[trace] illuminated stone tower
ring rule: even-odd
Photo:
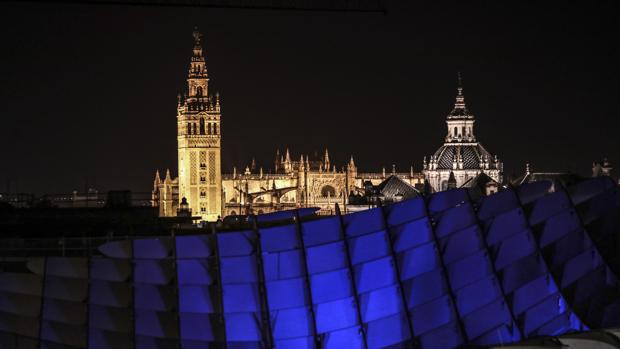
[[[187,82],[187,91],[183,98],[179,97],[177,111],[178,167],[179,175],[179,200],[186,198],[194,216],[201,216],[203,220],[214,221],[221,215],[221,196],[222,190],[221,167],[221,119],[219,95],[214,98],[209,94],[208,85],[209,80],[201,40],[201,35],[196,29],[193,34],[194,40],[193,53],[190,64]]]

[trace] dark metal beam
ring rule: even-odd
[[[387,10],[385,4],[385,0],[180,0],[176,1],[172,0],[48,0],[13,0],[12,3],[36,3],[41,4],[45,3],[58,4],[94,5],[136,6],[149,7],[181,7],[204,8],[231,9],[267,10],[286,11],[329,12],[346,12],[369,13],[386,14]]]

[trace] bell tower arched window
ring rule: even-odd
[[[200,121],[199,131],[201,135],[204,135],[205,133],[205,126],[204,119],[201,118]]]
[[[196,95],[198,96],[202,96],[203,94],[203,90],[201,86],[198,86],[196,89]]]

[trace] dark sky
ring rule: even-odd
[[[446,114],[453,108],[457,72],[462,71],[467,105],[476,117],[476,135],[488,150],[504,161],[506,174],[522,174],[526,160],[537,170],[557,171],[568,170],[589,175],[592,161],[606,156],[620,167],[619,109],[620,53],[617,31],[618,7],[611,1],[584,2],[579,5],[511,2],[511,7],[492,2],[465,1],[439,4],[405,1],[388,4],[388,14],[333,13],[82,5],[0,4],[0,192],[10,185],[12,191],[54,193],[83,189],[85,180],[102,190],[117,189],[150,190],[155,168],[171,168],[176,174],[176,95],[183,90],[191,51],[193,26],[198,26],[204,34],[212,90],[223,94],[223,170],[229,173],[234,164],[240,167],[254,158],[266,168],[272,167],[276,148],[290,147],[295,157],[329,148],[333,162],[344,164],[351,153],[362,171],[379,171],[384,166],[407,170],[412,163],[420,171],[423,156],[432,154],[443,142]]]

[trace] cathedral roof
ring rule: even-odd
[[[554,183],[559,183],[563,186],[571,185],[580,181],[584,179],[584,178],[576,174],[568,172],[527,172],[523,175],[518,177],[509,184],[516,186],[533,182],[544,181],[548,181]]]
[[[438,149],[433,156],[432,160],[436,161],[437,165],[436,169],[453,169],[453,165],[456,160],[457,164],[459,159],[459,153],[463,164],[462,169],[480,169],[483,162],[488,161],[490,169],[495,169],[496,165],[492,156],[480,143],[470,144],[462,144],[457,143],[453,144],[445,144]]]
[[[397,195],[404,199],[415,197],[419,195],[419,191],[417,190],[411,185],[402,179],[397,176],[393,175],[385,180],[377,186],[378,191],[386,198],[394,199]]]
[[[499,185],[501,184],[497,182],[497,181],[489,176],[486,173],[482,172],[480,173],[474,177],[469,178],[466,182],[461,185],[461,188],[476,188],[481,190],[484,191],[484,189],[489,183],[493,183]]]

